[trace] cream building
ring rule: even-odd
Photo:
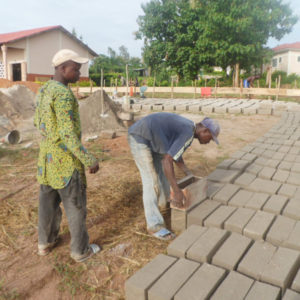
[[[54,73],[54,69],[51,63],[52,58],[57,51],[61,49],[70,49],[77,52],[80,55],[92,59],[98,55],[89,47],[61,26],[51,26],[40,28],[4,34],[0,34],[0,78],[5,78],[14,81],[44,81],[50,79]],[[88,64],[84,64],[81,69],[81,80],[89,78]]]
[[[273,47],[274,54],[272,60],[272,66],[273,72],[278,70],[286,72],[288,76],[289,75],[293,73],[300,75],[300,42],[295,42],[297,43],[285,44],[281,45],[274,48]]]

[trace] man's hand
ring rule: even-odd
[[[186,200],[184,195],[181,189],[179,189],[174,192],[172,194],[171,204],[176,207],[179,208],[183,208],[185,204],[185,202]]]
[[[89,173],[92,174],[97,173],[99,169],[99,163],[97,160],[96,163],[93,165],[89,167]]]

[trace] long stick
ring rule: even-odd
[[[101,114],[104,114],[104,101],[103,97],[104,99],[103,94],[103,69],[101,69]]]
[[[126,109],[129,110],[129,99],[128,95],[129,95],[128,91],[129,87],[128,76],[128,64],[126,64]]]

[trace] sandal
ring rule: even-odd
[[[49,254],[54,247],[56,247],[60,240],[61,239],[57,238],[56,239],[54,242],[50,243],[49,242],[46,246],[44,245],[38,245],[38,255],[43,256],[45,256]]]
[[[71,255],[72,258],[77,262],[82,262],[88,259],[94,255],[95,254],[101,251],[101,247],[96,244],[90,244],[87,252],[81,255]]]
[[[154,233],[151,233],[150,231],[151,236],[152,236],[158,239],[166,241],[174,239],[176,236],[176,235],[167,229],[165,228],[161,228],[160,230]]]

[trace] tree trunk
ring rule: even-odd
[[[235,66],[235,82],[234,86],[237,87],[239,87],[239,74],[240,72],[239,68],[239,64],[238,62]]]

